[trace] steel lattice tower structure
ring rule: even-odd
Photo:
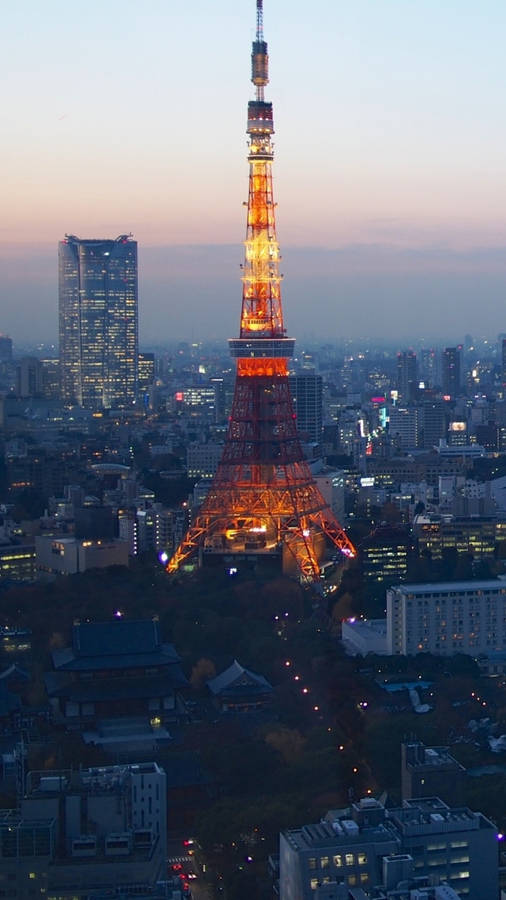
[[[249,184],[240,337],[229,341],[231,356],[238,361],[235,392],[223,454],[209,492],[185,537],[168,563],[167,571],[172,574],[194,552],[227,554],[276,553],[282,545],[292,554],[303,580],[318,583],[326,536],[345,556],[354,557],[355,549],[318,489],[304,456],[298,434],[288,374],[288,359],[293,356],[295,340],[286,336],[281,299],[279,263],[280,255],[276,233],[272,178],[273,151],[271,137],[274,131],[272,104],[264,100],[264,88],[268,82],[268,51],[263,36],[263,0],[256,0],[257,19],[256,36],[252,46],[252,80],[256,90],[255,100],[248,102]]]

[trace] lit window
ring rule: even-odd
[[[316,867],[316,858],[308,858],[308,868],[311,869],[315,869]]]
[[[345,862],[347,866],[355,865],[354,864],[355,860],[354,859],[354,854],[352,853],[346,853],[345,856]]]
[[[323,868],[327,868],[329,865],[329,857],[325,856],[320,858],[320,867]]]
[[[367,864],[367,855],[364,851],[360,851],[357,855],[358,865],[363,865]]]
[[[343,865],[342,856],[340,855],[334,855],[333,858],[333,862],[336,867],[340,867]]]
[[[316,878],[311,878],[310,882],[310,886],[312,890],[316,890],[318,887],[318,879]]]

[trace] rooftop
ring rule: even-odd
[[[158,620],[126,620],[122,619],[103,623],[81,623],[73,626],[72,646],[56,650],[52,654],[54,668],[60,671],[96,670],[176,664],[180,664],[180,659],[172,644],[161,642]]]
[[[490,579],[486,580],[475,580],[448,582],[401,584],[393,586],[390,590],[406,594],[410,593],[423,594],[459,592],[470,591],[475,592],[479,590],[491,590],[500,591],[501,589],[506,590],[506,584],[504,580],[498,579]]]
[[[236,659],[231,666],[214,678],[208,681],[207,684],[211,692],[215,695],[223,693],[251,693],[260,690],[264,693],[272,691],[272,687],[264,677],[244,668]]]
[[[109,793],[115,789],[120,789],[129,781],[131,777],[146,774],[164,774],[164,770],[159,767],[156,762],[142,762],[137,764],[130,764],[92,767],[76,771],[69,769],[34,771],[28,773],[26,786],[27,796],[36,793],[42,793],[49,796],[55,793],[77,792],[92,793]]]

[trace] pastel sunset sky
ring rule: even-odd
[[[506,121],[504,110],[506,5],[497,0],[411,0],[264,0],[265,37],[269,44],[271,82],[265,95],[275,103],[275,193],[278,204],[278,235],[283,253],[285,319],[290,333],[335,339],[351,336],[440,339],[506,331]],[[237,332],[240,302],[240,270],[247,190],[246,103],[254,95],[250,77],[250,47],[255,25],[255,0],[193,0],[192,4],[167,0],[88,0],[84,3],[26,0],[3,8],[0,62],[5,90],[1,115],[2,199],[0,266],[0,329],[21,343],[29,338],[53,339],[57,332],[57,242],[67,231],[83,237],[111,237],[130,231],[139,242],[141,339],[145,342],[185,338],[227,337]]]

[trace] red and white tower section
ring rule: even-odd
[[[294,339],[286,337],[281,298],[280,253],[276,233],[272,178],[273,151],[271,138],[274,132],[272,104],[264,99],[264,89],[268,82],[268,51],[263,36],[263,0],[256,0],[257,12],[256,38],[252,47],[252,79],[257,97],[248,103],[249,183],[241,316],[239,337],[229,340],[230,351],[237,364],[236,385],[227,435],[222,457],[208,494],[187,534],[167,565],[168,572],[173,573],[192,555],[219,554],[234,557],[282,553],[285,570],[296,568],[304,581],[319,583],[321,564],[329,542],[347,557],[355,557],[355,549],[317,487],[303,453],[296,426],[296,419],[289,382],[289,361],[294,351]]]

